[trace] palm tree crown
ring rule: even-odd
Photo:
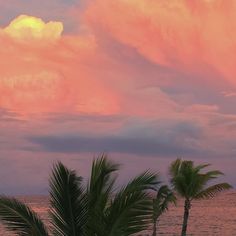
[[[206,164],[194,166],[194,161],[183,161],[180,159],[178,159],[172,163],[169,170],[171,178],[170,181],[174,189],[178,193],[182,196],[190,200],[197,199],[209,198],[214,197],[217,193],[232,187],[227,183],[222,183],[209,186],[209,182],[217,178],[221,175],[223,175],[222,171],[217,170],[209,171],[204,173],[200,172],[205,168],[210,166],[210,164]]]
[[[166,185],[162,185],[157,191],[156,196],[153,200],[153,234],[151,235],[156,236],[157,234],[157,229],[159,218],[162,214],[168,210],[170,204],[172,203],[176,204],[176,198],[174,194],[170,188]]]

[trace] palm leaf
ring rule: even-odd
[[[177,175],[178,174],[182,164],[182,160],[179,158],[177,159],[171,163],[171,164],[169,168],[169,174],[171,177],[171,179]]]
[[[107,206],[108,205],[113,193],[113,187],[116,179],[115,172],[119,169],[120,165],[108,160],[107,156],[104,154],[98,158],[93,161],[90,180],[88,184],[87,192],[89,209],[88,210],[89,219],[88,221],[87,228],[90,235],[99,235],[99,231],[102,234],[104,228],[106,228],[106,223],[104,217],[104,213]]]
[[[108,160],[107,156],[106,155],[102,155],[102,156],[93,161],[91,174],[90,181],[88,185],[88,194],[89,192],[91,198],[90,205],[93,203],[95,204],[98,199],[100,199],[101,195],[106,194],[106,196],[109,196],[110,192],[111,192],[116,178],[117,177],[112,174],[115,172],[119,169],[120,165],[112,162],[113,161]],[[105,202],[107,201],[103,202],[103,206],[107,203]]]
[[[218,170],[212,170],[214,171],[209,171],[204,174],[208,181],[209,180],[214,179],[219,177],[220,175],[224,175],[224,173]]]
[[[37,214],[33,212],[30,208],[16,199],[12,198],[8,198],[3,196],[1,197],[0,198],[0,218],[2,222],[8,229],[9,230],[21,236],[48,236],[48,233],[43,223],[40,219]]]
[[[195,196],[194,195],[194,199],[204,199],[213,198],[216,194],[221,192],[227,190],[231,189],[232,187],[230,184],[226,183],[219,183],[221,184],[216,184],[207,188],[200,192]]]
[[[156,221],[160,215],[164,213],[164,212],[168,210],[169,204],[172,203],[176,204],[176,198],[174,194],[169,188],[167,185],[162,185],[159,189],[157,193],[156,198],[153,199],[153,220]]]
[[[203,169],[212,165],[208,163],[204,164],[202,164],[195,167],[195,170],[198,172]]]
[[[154,189],[159,182],[157,180],[157,175],[148,172],[144,172],[144,173],[138,176],[131,181],[116,194],[110,206],[106,212],[106,221],[108,222],[106,230],[104,235],[109,236],[125,236],[132,235],[141,231],[147,228],[151,221],[152,209],[152,202],[150,196],[149,191]]]
[[[66,168],[63,164],[59,162],[54,166],[50,180],[50,198],[51,208],[50,213],[52,220],[53,235],[60,236],[80,236],[84,235],[85,229],[85,225],[87,221],[87,206],[86,197],[83,189],[81,185],[82,178],[77,176],[75,172]]]

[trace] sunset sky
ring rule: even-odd
[[[159,170],[165,180],[167,165],[176,158],[181,157],[199,162],[210,162],[214,168],[219,168],[227,175],[223,178],[236,186],[236,29],[236,0],[230,0],[49,0],[0,0],[0,185],[0,193],[17,194],[46,193],[48,176],[52,163],[58,160],[75,169],[82,175],[87,176],[92,158],[103,152],[107,152],[114,160],[124,164],[121,181],[145,169]]]

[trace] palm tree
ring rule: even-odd
[[[54,165],[50,179],[50,215],[51,227],[49,232],[44,224],[37,214],[33,212],[30,208],[16,199],[3,196],[0,197],[0,219],[5,226],[11,231],[21,236],[46,236],[50,235],[61,236],[128,236],[139,232],[147,228],[151,221],[152,203],[150,196],[150,190],[155,189],[158,183],[158,176],[147,171],[139,175],[133,179],[126,185],[118,190],[115,188],[116,174],[120,166],[107,159],[108,158],[104,155],[93,161],[90,180],[87,184],[83,184],[82,178],[76,175],[76,172],[67,168],[60,162]]]
[[[176,198],[174,194],[167,185],[162,185],[158,190],[156,194],[156,196],[153,200],[153,236],[156,236],[157,234],[157,227],[159,222],[159,218],[163,213],[167,211],[170,204],[173,203],[175,204],[176,202]]]
[[[211,165],[207,164],[199,165],[195,166],[193,161],[189,161],[178,159],[176,161],[172,162],[170,166],[169,171],[171,177],[170,181],[174,189],[179,195],[185,199],[184,206],[184,214],[183,218],[182,231],[181,235],[186,236],[188,220],[192,200],[197,199],[197,200],[204,199],[212,198],[218,193],[229,189],[233,187],[227,183],[221,183],[209,186],[209,182],[217,178],[224,174],[218,170],[209,171],[202,174],[203,169]]]

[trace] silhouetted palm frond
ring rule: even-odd
[[[85,231],[85,225],[87,222],[87,202],[84,190],[81,184],[82,178],[77,176],[75,172],[66,168],[63,164],[59,162],[54,166],[50,180],[50,198],[51,208],[50,212],[51,216],[51,222],[53,226],[53,234],[59,236],[83,236]]]
[[[7,229],[21,236],[48,236],[48,233],[43,223],[36,213],[34,213],[31,209],[21,202],[14,198],[10,198],[2,196],[0,198],[0,219],[3,224],[7,227]]]
[[[108,223],[107,226],[105,235],[110,236],[125,236],[132,235],[143,230],[147,228],[151,221],[152,211],[152,202],[150,194],[150,191],[154,189],[159,182],[157,180],[158,176],[152,173],[146,172],[138,176],[132,180],[116,194],[109,207],[106,212],[106,219]]]

